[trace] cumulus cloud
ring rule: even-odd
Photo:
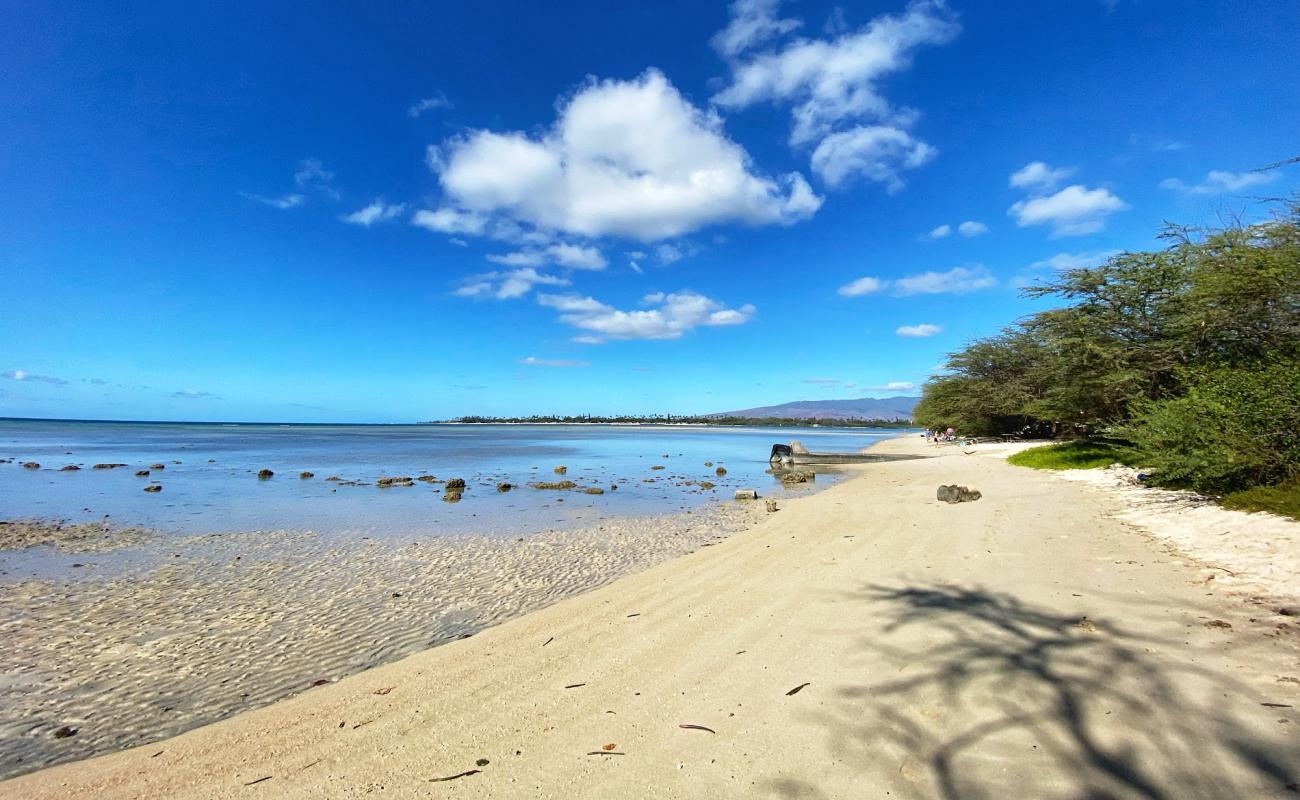
[[[888,286],[887,281],[874,277],[862,277],[840,287],[837,292],[842,296],[849,297],[861,296],[880,292]]]
[[[1033,161],[1011,175],[1009,181],[1010,187],[1042,192],[1050,191],[1056,188],[1060,183],[1074,174],[1077,170],[1072,167],[1053,168],[1041,161]]]
[[[1076,184],[1064,188],[1054,194],[1034,197],[1017,202],[1009,208],[1008,214],[1015,218],[1018,226],[1050,225],[1052,238],[1093,233],[1103,229],[1106,217],[1129,207],[1125,202],[1105,188],[1089,189],[1082,185]]]
[[[888,192],[894,193],[905,187],[899,171],[919,167],[932,159],[938,153],[935,148],[912,137],[909,133],[896,127],[876,125],[872,126],[861,126],[827,135],[814,149],[811,158],[811,168],[830,187],[837,188],[858,177],[883,184]]]
[[[408,115],[413,119],[428,111],[446,108],[450,108],[451,104],[441,92],[435,96],[424,98],[419,100],[408,109]]]
[[[925,237],[932,240],[936,240],[948,237],[952,232],[952,227],[948,224],[942,224],[931,230]]]
[[[644,297],[641,304],[648,308],[633,310],[621,310],[591,298],[574,294],[562,295],[541,294],[538,298],[539,304],[558,310],[561,321],[586,332],[586,343],[595,343],[594,339],[641,339],[658,340],[675,339],[698,327],[726,326],[744,324],[755,315],[756,309],[749,304],[733,309],[696,292],[685,291],[677,293],[653,293]]]
[[[401,204],[387,204],[381,199],[377,199],[370,204],[352,213],[339,217],[342,221],[368,228],[376,222],[391,220],[401,215],[406,207]]]
[[[568,286],[571,282],[567,279],[557,276],[542,273],[529,265],[514,270],[489,272],[472,275],[465,279],[460,287],[452,292],[453,296],[481,299],[493,299],[504,300],[517,299],[527,294],[536,286]]]
[[[753,46],[778,38],[799,28],[803,23],[794,19],[781,19],[776,16],[781,0],[736,0],[729,6],[731,18],[728,25],[711,39],[711,43],[716,51],[725,58],[731,59]]]
[[[798,172],[775,178],[755,174],[747,151],[726,136],[719,116],[691,105],[658,70],[649,70],[633,81],[591,81],[560,107],[557,121],[541,135],[477,130],[444,143],[429,159],[449,203],[441,210],[418,214],[415,222],[433,230],[455,227],[453,232],[507,238],[511,228],[487,224],[498,220],[516,225],[519,234],[536,231],[541,242],[553,231],[582,237],[621,236],[649,242],[675,237],[715,223],[791,224],[812,216],[822,202]]]
[[[893,283],[895,296],[910,296],[924,294],[963,294],[991,287],[997,284],[997,280],[984,266],[976,264],[969,267],[958,266],[944,272],[930,271],[899,279]]]
[[[1049,269],[1055,271],[1097,266],[1112,257],[1119,254],[1120,250],[1106,250],[1100,251],[1071,253],[1067,252],[1060,252],[1048,258],[1031,263],[1028,268],[1035,270]]]
[[[590,366],[589,362],[580,360],[539,358],[534,356],[529,356],[519,360],[517,363],[527,366],[538,366],[554,368],[578,368]]]
[[[934,324],[922,323],[923,324],[899,326],[896,330],[896,335],[906,338],[923,338],[935,335],[942,331],[942,327]]]
[[[712,100],[722,108],[741,109],[763,102],[792,104],[791,146],[814,146],[813,169],[832,187],[856,178],[880,182],[893,192],[903,185],[899,172],[919,166],[934,157],[935,150],[906,131],[919,116],[914,110],[893,108],[880,92],[879,83],[888,75],[907,68],[917,48],[949,42],[960,31],[954,15],[941,0],[914,0],[902,14],[880,15],[858,30],[843,32],[831,25],[826,38],[798,38],[784,45],[731,59],[732,75],[728,84]],[[722,52],[729,56],[791,30],[788,20],[775,20],[776,4],[735,3],[732,7],[732,21],[714,42],[745,42],[743,47]],[[778,32],[772,25],[788,28]]]
[[[989,232],[988,226],[981,222],[969,220],[961,223],[958,227],[958,232],[965,237],[975,237]]]
[[[1211,195],[1236,192],[1268,183],[1277,178],[1279,174],[1275,172],[1251,172],[1239,173],[1217,170],[1208,172],[1205,180],[1198,184],[1190,185],[1177,178],[1164,179],[1159,187],[1198,195]]]
[[[45,383],[53,385],[65,385],[69,382],[62,378],[54,376],[35,374],[19,369],[12,369],[4,372],[0,373],[0,377],[16,381],[24,381]]]

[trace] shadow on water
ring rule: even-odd
[[[886,677],[854,685],[852,679],[870,679],[880,671],[850,676],[812,720],[825,727],[832,758],[862,770],[895,770],[902,780],[891,781],[907,796],[961,800],[1059,797],[1073,800],[1294,797],[1300,757],[1294,722],[1279,724],[1280,709],[1263,707],[1257,693],[1191,662],[1197,653],[1183,642],[1138,635],[1113,622],[1035,607],[1010,595],[969,588],[931,585],[896,588],[873,586],[845,599],[865,603],[876,634],[864,629],[863,650],[899,666]],[[835,795],[809,780],[786,776],[765,785],[773,796],[817,798]],[[1181,658],[1158,655],[1176,649]]]

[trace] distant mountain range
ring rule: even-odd
[[[915,396],[899,396],[886,398],[866,398],[835,400],[810,400],[796,401],[777,405],[711,414],[706,416],[767,417],[775,418],[862,419],[884,419],[911,420],[914,409],[920,398]]]

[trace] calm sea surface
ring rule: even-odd
[[[729,500],[735,487],[755,487],[766,497],[811,491],[805,488],[787,490],[765,472],[771,444],[800,438],[813,451],[853,451],[907,432],[883,429],[793,429],[578,425],[303,425],[136,423],[0,420],[0,457],[15,460],[0,466],[0,519],[37,517],[84,521],[104,519],[185,534],[282,529],[308,529],[324,533],[394,535],[473,531],[506,533],[597,520],[604,516],[671,512]],[[374,483],[381,476],[414,476],[463,477],[469,485],[460,504],[442,503],[439,484],[379,489]],[[566,464],[568,478],[582,485],[606,488],[604,495],[533,490],[528,481],[561,479],[552,468]],[[820,468],[816,486],[825,487],[840,477]],[[714,492],[680,484],[701,479],[718,484]],[[343,486],[323,480],[330,475],[371,485]],[[133,475],[155,463],[167,464],[146,478]],[[93,470],[93,464],[119,462],[129,466],[110,470]],[[517,484],[513,492],[497,493],[498,480]],[[263,467],[276,473],[269,481],[255,477]],[[162,483],[161,493],[142,491],[151,482]],[[79,471],[58,471],[67,463],[81,466]],[[39,462],[38,471],[21,467],[27,461]],[[724,478],[714,475],[719,464],[729,472]],[[314,472],[314,479],[299,479],[301,471]]]

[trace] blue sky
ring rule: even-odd
[[[1268,214],[1262,199],[1296,192],[1300,167],[1250,171],[1300,153],[1299,4],[1284,2],[786,2],[743,0],[735,3],[381,4],[324,9],[277,2],[204,8],[173,4],[14,4],[0,36],[0,359],[0,415],[135,419],[408,421],[464,414],[708,412],[799,399],[913,393],[948,352],[1039,307],[1016,291],[1056,267],[1152,246],[1163,220],[1199,225]]]

